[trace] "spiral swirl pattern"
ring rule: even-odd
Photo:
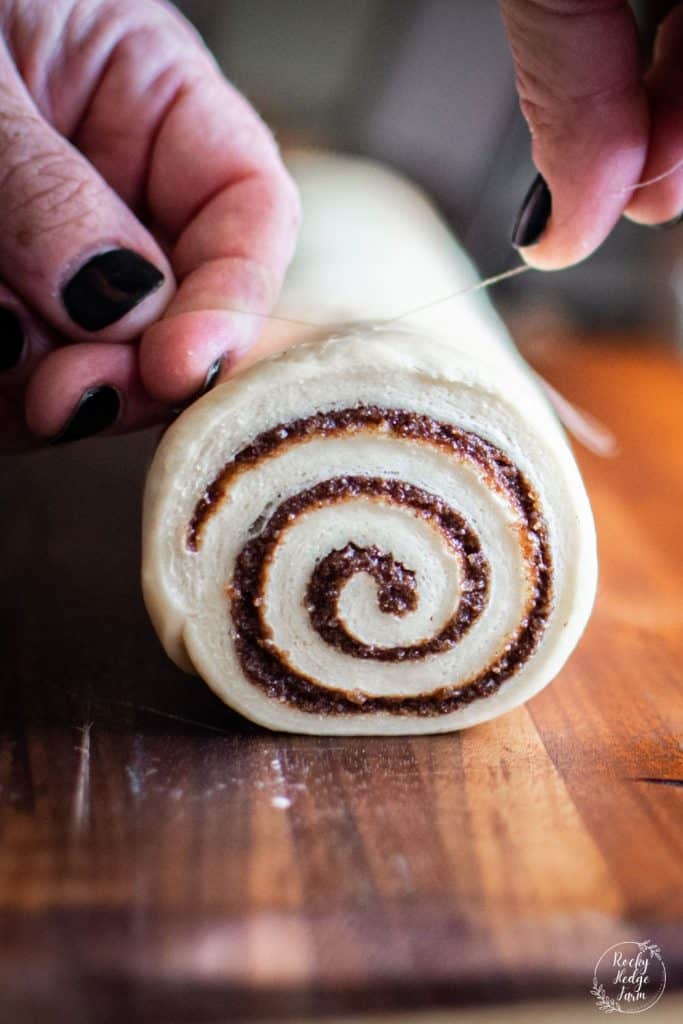
[[[197,554],[210,518],[228,498],[237,478],[297,445],[321,438],[376,436],[433,448],[470,470],[507,505],[517,532],[527,592],[517,626],[502,638],[490,660],[470,677],[414,694],[374,694],[344,685],[343,679],[319,680],[296,667],[296,658],[281,650],[263,611],[268,607],[269,568],[278,557],[278,548],[294,525],[322,509],[335,509],[359,498],[387,508],[401,508],[429,526],[458,565],[459,590],[444,624],[431,635],[411,643],[388,645],[363,641],[350,630],[339,609],[344,587],[357,572],[373,577],[380,612],[400,618],[416,610],[420,600],[413,569],[378,547],[348,541],[344,547],[329,551],[313,566],[304,594],[311,625],[323,642],[349,658],[395,663],[421,661],[452,650],[482,615],[490,595],[490,567],[478,536],[463,515],[438,496],[405,480],[355,474],[328,478],[285,499],[259,524],[238,554],[227,591],[238,656],[245,675],[272,699],[289,703],[306,712],[351,715],[375,713],[441,715],[491,695],[532,656],[543,632],[552,604],[552,567],[547,531],[534,490],[521,472],[500,449],[477,435],[413,412],[360,405],[353,408],[329,411],[275,426],[238,452],[209,485],[193,510],[186,538],[187,547]]]
[[[196,402],[165,434],[149,473],[145,498],[143,578],[146,603],[166,650],[182,668],[199,673],[226,703],[267,727],[319,734],[426,733],[466,727],[501,714],[529,698],[558,673],[585,624],[596,587],[595,541],[589,506],[568,446],[547,406],[510,357],[489,364],[425,334],[360,327],[350,333],[300,346],[248,370]]]

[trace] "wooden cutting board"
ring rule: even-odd
[[[87,444],[2,462],[2,694],[0,908],[0,1017],[3,1021],[194,1022],[324,1015],[378,1009],[388,1011],[572,996],[592,1019],[596,1009],[589,994],[595,962],[609,944],[627,939],[658,941],[668,970],[667,999],[680,981],[683,962],[681,696],[683,645],[683,369],[667,351],[571,343],[535,352],[534,362],[568,397],[598,414],[618,435],[622,454],[608,462],[578,451],[598,520],[602,565],[601,591],[588,633],[559,679],[521,710],[462,734],[414,739],[321,739],[268,734],[231,715],[200,682],[178,672],[163,656],[141,604],[138,579],[140,490],[154,434]]]

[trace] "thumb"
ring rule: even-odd
[[[632,186],[638,182],[646,156],[648,141],[648,108],[642,83],[638,37],[635,21],[627,3],[616,0],[501,0],[501,9],[510,40],[521,107],[532,134],[532,156],[540,173],[523,202],[513,234],[513,241],[529,264],[543,270],[559,269],[585,259],[605,240],[630,199]]]

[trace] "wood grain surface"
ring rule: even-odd
[[[575,997],[594,1016],[589,990],[595,962],[610,943],[626,939],[658,940],[668,969],[667,999],[680,983],[683,961],[681,694],[683,647],[683,368],[665,350],[567,342],[535,348],[531,359],[568,397],[600,416],[620,438],[621,454],[611,461],[578,452],[599,523],[602,575],[595,615],[577,652],[559,678],[524,708],[462,734],[414,739],[318,739],[265,733],[229,713],[201,682],[178,672],[162,654],[142,607],[138,581],[140,492],[155,434],[90,443],[1,462],[2,744],[0,751],[0,1020],[11,1022],[209,1022],[272,1019]]]

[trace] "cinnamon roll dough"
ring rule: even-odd
[[[427,203],[413,187],[383,169],[346,158],[308,155],[293,164],[303,194],[305,227],[278,314],[332,325],[324,330],[271,323],[259,348],[261,359],[193,404],[164,435],[149,473],[144,503],[143,586],[147,607],[167,653],[184,669],[198,673],[227,704],[266,727],[298,732],[337,734],[427,733],[463,728],[499,715],[528,699],[556,676],[586,625],[594,597],[597,571],[593,521],[585,490],[562,430],[483,294],[467,296],[400,320],[389,321],[407,309],[477,281],[473,270]]]

